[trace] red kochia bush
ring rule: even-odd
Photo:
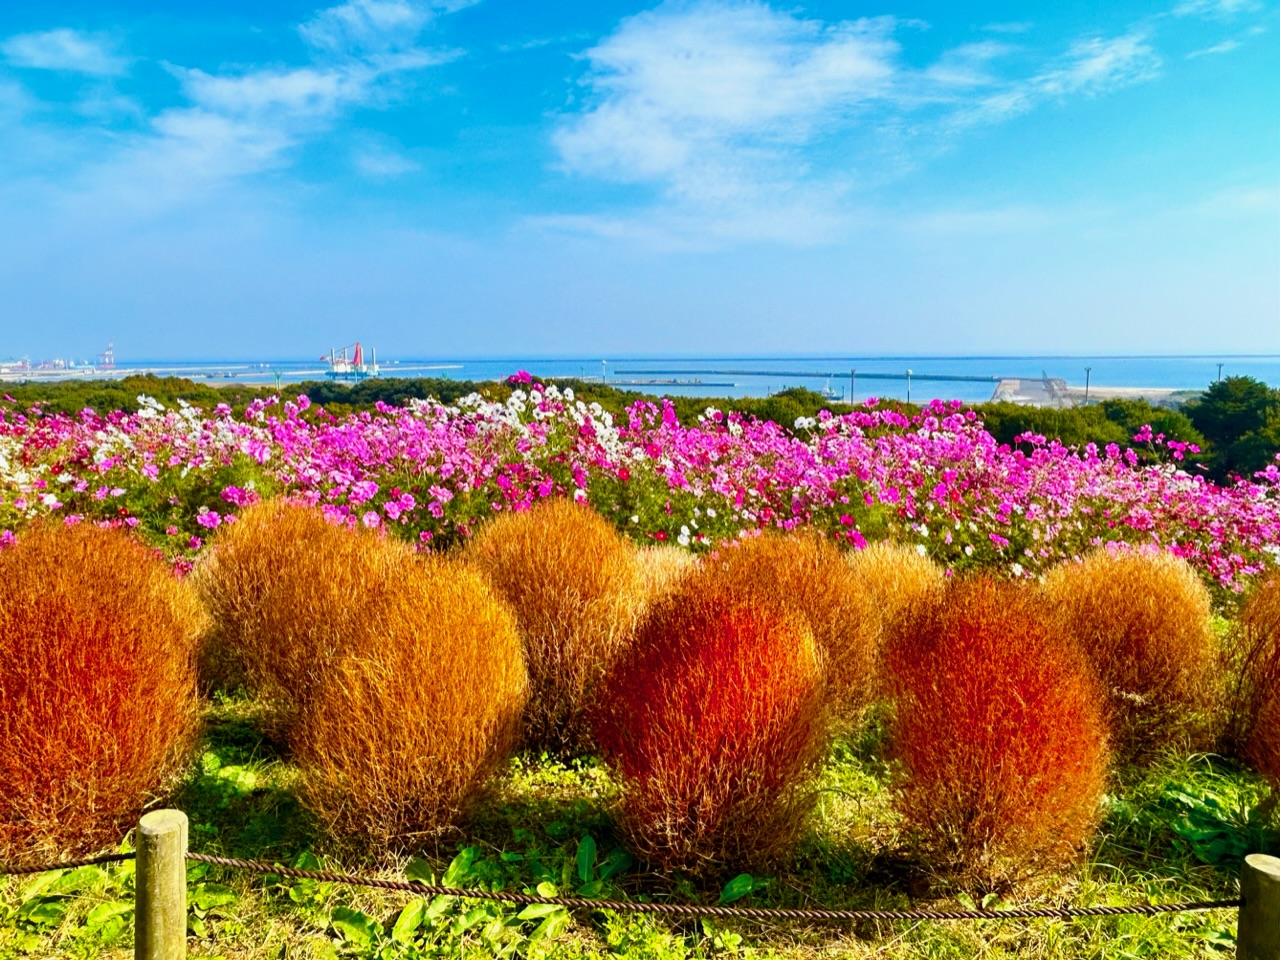
[[[728,868],[768,864],[791,850],[813,801],[811,776],[822,757],[825,733],[820,656],[804,620],[769,608],[749,605],[724,593],[697,594],[686,591],[674,595],[646,620],[636,641],[605,680],[594,717],[594,731],[604,757],[616,770],[623,786],[618,821],[634,852],[664,869],[678,868],[693,874],[713,874]]]
[[[1232,639],[1239,663],[1235,668],[1237,679],[1231,704],[1231,730],[1237,749],[1261,772],[1280,784],[1280,574],[1272,574],[1250,597],[1241,612]]]
[[[909,619],[886,651],[885,667],[897,704],[892,730],[893,753],[898,763],[898,802],[909,824],[922,839],[933,864],[992,888],[1067,860],[1079,850],[1096,823],[1109,760],[1103,691],[1081,650],[1049,634],[1024,590],[985,579],[953,585],[944,603]]]
[[[88,852],[116,842],[149,801],[169,787],[188,761],[198,727],[195,649],[203,615],[187,586],[175,578],[162,560],[120,531],[49,523],[24,531],[15,546],[0,552],[0,811],[0,862],[22,862]]]

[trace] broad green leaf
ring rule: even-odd
[[[18,915],[19,920],[40,927],[48,927],[60,923],[67,913],[68,905],[65,900],[40,897],[23,903],[19,910]]]
[[[435,884],[435,875],[429,862],[423,859],[414,857],[409,862],[404,871],[407,879],[427,884]]]
[[[456,898],[442,895],[433,898],[426,910],[426,918],[433,921],[444,915],[455,902],[457,902]]]
[[[453,930],[455,934],[460,934],[465,932],[473,927],[481,921],[488,918],[489,912],[486,907],[476,907],[468,911],[456,919],[453,925]]]
[[[21,893],[23,901],[30,900],[43,894],[50,889],[65,875],[65,871],[52,871],[39,874],[31,881],[25,885]]]
[[[594,877],[597,853],[596,843],[591,835],[587,834],[580,840],[577,852],[576,863],[579,879],[584,883],[590,882]]]
[[[319,871],[323,866],[321,860],[314,854],[309,851],[303,851],[296,856],[291,866],[296,869]]]
[[[193,887],[189,895],[189,904],[201,910],[207,911],[220,906],[232,903],[239,899],[239,895],[231,889],[222,885],[207,883],[200,883]]]
[[[549,881],[545,881],[538,884],[535,889],[537,894],[542,897],[555,897],[559,895],[558,887]]]
[[[553,939],[561,933],[568,925],[570,921],[570,914],[562,909],[560,913],[547,917],[529,937],[530,942]]]
[[[757,882],[752,875],[743,872],[728,882],[722,890],[718,902],[724,904],[733,902],[753,892],[757,887]]]
[[[372,918],[358,910],[343,906],[334,907],[330,915],[330,925],[345,940],[356,945],[366,947],[372,944],[381,931],[381,926]]]
[[[579,887],[577,891],[578,896],[586,898],[592,898],[600,896],[604,889],[606,883],[602,880],[594,880]]]
[[[517,915],[517,919],[524,920],[545,918],[559,912],[564,912],[564,907],[553,904],[546,904],[536,903],[525,906]]]
[[[84,866],[70,871],[61,876],[51,885],[46,889],[49,894],[68,894],[82,891],[95,886],[106,879],[106,872],[99,866]]]
[[[416,898],[408,903],[401,911],[393,927],[391,937],[395,942],[405,944],[410,943],[420,928],[427,909],[426,901],[421,898]]]
[[[451,887],[460,887],[471,878],[473,865],[480,856],[480,847],[467,847],[458,853],[451,863],[443,878],[443,885]]]
[[[93,908],[87,916],[85,925],[91,929],[100,927],[113,919],[126,916],[134,911],[134,903],[124,901],[113,901],[99,904]]]
[[[599,870],[599,879],[608,880],[613,876],[629,870],[634,864],[634,859],[627,851],[621,848],[616,848],[608,854]]]

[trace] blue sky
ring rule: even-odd
[[[195,0],[175,5],[107,0],[26,4],[0,1],[0,356],[93,355],[112,337],[121,357],[299,358],[359,338],[387,357],[505,355],[1280,352],[1280,18],[1267,0],[941,4],[681,0],[665,3],[363,0],[337,4]]]

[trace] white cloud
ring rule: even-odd
[[[1187,59],[1194,59],[1205,56],[1216,55],[1228,53],[1238,49],[1241,45],[1240,40],[1228,39],[1205,48],[1198,49],[1187,54]]]
[[[617,31],[585,54],[591,67],[587,81],[591,103],[585,112],[564,122],[554,138],[566,168],[622,181],[666,180],[671,189],[694,197],[710,192],[734,192],[768,177],[769,167],[795,165],[790,149],[810,141],[868,101],[882,95],[893,74],[897,45],[890,36],[891,21],[855,21],[829,25],[778,12],[758,2],[709,2],[691,5],[668,4],[624,20]]]
[[[1172,9],[1173,15],[1177,17],[1195,16],[1220,19],[1230,18],[1240,13],[1259,10],[1263,6],[1258,0],[1183,0]]]
[[[984,25],[982,29],[989,32],[1004,34],[1022,34],[1027,33],[1034,29],[1034,23],[1027,21],[1018,21],[1016,22],[995,22]]]
[[[1143,33],[1133,33],[1111,38],[1096,37],[1074,42],[1065,54],[1025,79],[1004,82],[994,92],[982,94],[970,104],[962,105],[948,124],[955,128],[1000,121],[1025,113],[1047,100],[1058,100],[1071,96],[1098,96],[1129,85],[1150,81],[1159,76],[1162,60]]]
[[[19,67],[74,72],[97,76],[116,76],[124,73],[128,65],[127,60],[113,53],[107,41],[69,29],[55,29],[49,31],[16,35],[0,43],[0,51],[11,64]]]
[[[377,145],[367,145],[356,151],[353,158],[356,169],[363,175],[371,179],[392,179],[419,170],[420,164],[406,156],[388,147]]]
[[[654,9],[623,20],[614,32],[582,55],[588,64],[582,108],[564,118],[553,136],[563,169],[572,174],[653,186],[658,193],[654,204],[626,218],[580,215],[554,220],[556,228],[648,236],[659,223],[672,230],[693,229],[704,239],[723,233],[794,240],[815,232],[829,237],[851,214],[846,212],[859,187],[894,179],[948,145],[967,127],[1005,121],[1049,101],[1094,96],[1157,77],[1162,61],[1144,32],[1081,39],[1050,60],[1023,45],[992,38],[950,47],[924,68],[907,66],[896,33],[906,25],[891,18],[826,23],[755,0],[669,0]],[[1025,26],[1004,24],[998,32],[1013,34]]]
[[[198,108],[236,116],[263,116],[274,114],[301,116],[327,117],[343,106],[364,99],[375,76],[374,71],[362,65],[350,65],[339,69],[300,68],[289,70],[260,70],[238,75],[213,76],[197,69],[175,71],[180,76],[184,92]]]
[[[1161,59],[1142,33],[1132,33],[1124,36],[1109,38],[1096,37],[1074,43],[1059,65],[1035,78],[1032,82],[1048,94],[1057,96],[1080,93],[1096,95],[1121,87],[1154,79],[1160,71]]]
[[[925,70],[925,76],[931,81],[945,87],[971,87],[988,86],[997,82],[997,78],[993,73],[991,67],[992,62],[1013,52],[1017,49],[1009,44],[993,40],[988,40],[963,45],[944,52],[939,59]]]

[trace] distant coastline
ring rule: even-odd
[[[521,369],[547,379],[579,379],[647,393],[710,397],[762,397],[799,385],[842,401],[884,397],[924,402],[935,398],[979,402],[998,400],[1034,406],[1074,406],[1113,398],[1140,399],[1163,405],[1176,405],[1200,393],[1220,376],[1246,375],[1280,387],[1280,355],[1222,355],[1210,356],[1052,356],[736,357],[622,357],[617,359],[513,357],[388,359],[379,362],[382,378],[436,378],[482,382],[500,380]],[[45,370],[0,360],[0,382],[118,379],[136,375],[174,376],[210,385],[286,386],[327,379],[328,365],[319,360],[225,361],[120,361],[108,368],[89,364]]]

